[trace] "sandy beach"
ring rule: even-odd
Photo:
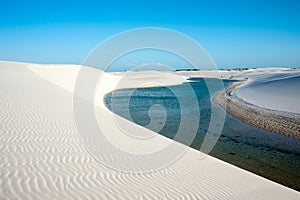
[[[246,171],[210,156],[200,159],[201,153],[133,123],[112,113],[103,103],[104,95],[116,89],[136,87],[147,87],[156,86],[157,81],[163,85],[177,85],[183,83],[192,74],[181,74],[177,72],[131,72],[126,74],[122,73],[108,73],[95,69],[74,65],[48,65],[0,61],[0,146],[1,150],[0,199],[299,199],[300,194],[296,191]],[[103,129],[107,140],[123,151],[135,154],[149,154],[159,149],[163,149],[171,143],[178,149],[186,148],[183,154],[168,166],[152,172],[142,173],[135,173],[125,172],[105,166],[90,152],[85,143],[92,139],[88,133],[79,132],[74,115],[74,88],[76,84],[78,74],[83,67],[93,76],[103,76],[96,88],[94,101],[87,99],[86,104],[92,104],[98,122],[104,124]],[[249,73],[258,78],[263,72],[251,70],[244,72],[224,72],[224,78],[232,78],[242,79],[249,76],[248,81],[252,80]],[[140,134],[147,138],[142,140],[130,137],[122,132],[115,123],[116,118],[126,130]],[[101,144],[97,146],[99,152],[103,153],[103,159],[108,159],[118,158],[118,155],[110,154],[111,150]],[[167,159],[164,155],[159,154],[144,161],[154,165]],[[223,98],[226,93],[219,93],[217,101],[222,105],[225,100],[228,105],[228,100]],[[236,97],[247,99],[243,94],[236,93]],[[297,138],[300,129],[296,128],[296,135],[290,135]],[[143,171],[144,164],[136,167]],[[78,98],[86,99],[78,93]],[[150,83],[143,85],[145,79]],[[286,71],[286,75],[295,73]],[[295,119],[295,124],[299,124],[299,120]],[[132,161],[124,160],[124,163]]]
[[[299,90],[300,82],[300,71],[296,69],[292,70],[282,69],[273,69],[265,69],[261,71],[257,70],[243,75],[237,75],[237,77],[249,78],[245,81],[232,83],[226,90],[219,93],[212,99],[227,110],[231,114],[249,124],[274,132],[295,138],[300,140],[300,119],[299,102],[300,94]]]

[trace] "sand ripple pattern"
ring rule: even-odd
[[[150,173],[140,174],[118,172],[101,165],[93,158],[82,143],[75,125],[72,108],[72,95],[58,86],[44,80],[27,69],[25,64],[0,62],[0,199],[65,199],[195,199],[281,199],[282,195],[287,199],[299,199],[299,193],[239,169],[216,159],[210,157],[200,160],[198,152],[191,149],[179,160],[171,166],[162,170]]]

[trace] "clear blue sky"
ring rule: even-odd
[[[87,0],[81,1],[53,1],[30,0],[26,1],[6,0],[0,0],[0,60],[7,60],[46,63],[71,63],[80,64],[94,47],[107,38],[124,30],[141,27],[154,26],[174,29],[192,37],[206,49],[220,68],[241,67],[266,67],[271,66],[300,67],[300,1],[284,0],[263,1],[255,0],[250,1],[216,0],[195,1],[187,0],[182,1],[154,0],[130,0],[121,2],[117,1],[91,1]]]

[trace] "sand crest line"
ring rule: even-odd
[[[0,100],[1,124],[0,145],[1,149],[0,176],[0,199],[140,199],[280,199],[299,199],[299,192],[288,188],[209,156],[199,161],[199,152],[191,148],[174,164],[160,171],[146,174],[130,174],[122,173],[100,165],[81,143],[74,120],[72,105],[72,86],[76,78],[77,72],[80,66],[68,65],[49,65],[6,62],[0,62]],[[168,138],[158,135],[158,145],[168,143]],[[143,132],[148,130],[138,126],[131,122],[127,121],[128,126],[133,126]],[[107,80],[114,82],[117,77],[107,74]],[[108,109],[102,109],[103,114],[108,116],[113,115]],[[128,148],[146,148],[141,145],[134,146],[128,142]],[[156,72],[158,77],[169,75]],[[133,78],[130,82],[138,81]],[[155,144],[150,148],[156,148]]]

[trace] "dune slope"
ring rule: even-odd
[[[199,160],[199,152],[189,148],[186,153],[172,165],[151,173],[125,173],[107,167],[98,162],[82,142],[75,123],[73,109],[73,87],[80,66],[56,65],[35,65],[24,63],[0,62],[0,160],[0,199],[299,199],[300,193],[245,171],[209,156]],[[129,150],[134,147],[142,150],[150,147],[154,148],[171,141],[159,135],[152,140],[146,141],[127,144]],[[124,120],[125,124],[145,133],[150,131]],[[114,115],[98,102],[102,114],[108,116]],[[111,84],[119,79],[109,74],[106,79]],[[112,127],[111,135],[120,134],[116,128]],[[129,140],[125,139],[119,145],[125,146]],[[158,72],[152,79],[162,77]],[[103,98],[104,92],[97,95]],[[136,83],[137,79],[133,79],[131,83]]]

